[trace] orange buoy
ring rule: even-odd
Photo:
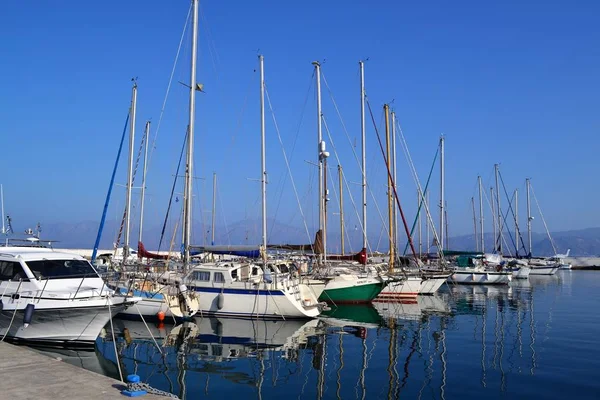
[[[157,314],[157,316],[158,320],[162,322],[162,320],[163,322],[165,318],[165,314],[164,311],[159,311]]]

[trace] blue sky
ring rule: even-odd
[[[470,196],[476,195],[476,176],[482,174],[487,189],[492,183],[493,164],[499,162],[507,187],[521,189],[521,215],[525,214],[524,178],[530,176],[551,230],[568,230],[600,225],[594,200],[599,194],[593,175],[598,171],[600,66],[598,18],[600,5],[592,1],[419,2],[315,1],[298,2],[261,1],[201,2],[198,81],[206,85],[197,102],[196,170],[198,178],[195,203],[195,219],[210,220],[211,178],[213,171],[219,175],[219,224],[259,218],[259,184],[253,180],[260,175],[257,52],[265,55],[267,86],[310,230],[316,223],[316,187],[313,167],[304,160],[316,160],[316,118],[312,60],[323,61],[323,72],[349,133],[349,141],[324,84],[323,111],[349,181],[360,182],[360,174],[349,143],[360,143],[358,60],[365,59],[367,92],[380,130],[384,102],[393,103],[421,179],[425,180],[441,133],[446,134],[447,196],[451,235],[471,232]],[[9,0],[0,5],[0,88],[0,140],[4,165],[0,179],[4,186],[7,211],[22,225],[99,219],[130,98],[131,77],[138,76],[138,141],[146,119],[151,118],[156,129],[169,76],[189,6],[189,1],[42,1],[35,5]],[[148,225],[161,223],[187,122],[187,90],[176,81],[189,82],[189,38],[187,34],[148,172]],[[286,172],[272,117],[268,111],[269,216],[298,227],[302,224],[290,183],[280,184]],[[372,124],[368,121],[368,177],[373,194],[385,212],[385,171]],[[410,222],[415,216],[416,190],[399,147],[398,188]],[[124,189],[117,185],[108,218],[116,219],[123,209]],[[381,220],[369,195],[369,223],[377,232]],[[349,227],[356,226],[356,215],[346,192],[346,217]],[[432,203],[438,200],[438,171],[436,167],[431,195]],[[125,183],[125,158],[121,160],[118,181]],[[350,182],[354,199],[359,202],[360,187]],[[331,215],[331,224],[337,226],[337,215]],[[332,195],[331,212],[338,212]],[[329,165],[338,166],[332,155]]]

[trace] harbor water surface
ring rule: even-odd
[[[135,373],[145,382],[158,389],[168,391],[182,398],[261,398],[394,399],[399,397],[425,399],[524,398],[562,399],[569,396],[585,399],[600,398],[600,347],[596,344],[600,333],[600,273],[589,271],[560,271],[556,276],[531,276],[528,280],[511,282],[510,286],[444,286],[438,295],[400,303],[375,303],[371,306],[346,306],[332,309],[330,317],[311,321],[257,321],[203,318],[179,325],[148,323],[149,331],[142,321],[113,320],[114,340],[110,324],[96,343],[95,351],[55,350],[47,352],[68,362],[114,377]]]

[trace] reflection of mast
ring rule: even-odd
[[[388,350],[388,355],[389,361],[387,370],[389,375],[388,398],[390,400],[394,399],[394,388],[397,381],[397,377],[395,375],[395,366],[397,362],[395,348],[397,344],[397,340],[396,335],[397,333],[394,321],[392,318],[389,322],[390,336]]]
[[[533,319],[534,313],[533,306],[533,290],[531,291],[530,308],[530,338],[531,360],[531,367],[530,371],[531,375],[534,375],[536,365],[535,356],[535,350],[534,346],[535,342],[535,324]]]
[[[318,364],[319,362],[317,385],[317,399],[323,399],[325,380],[325,373],[326,351],[326,345],[327,347],[326,339],[326,335],[324,335],[319,338],[320,340],[319,346],[321,351],[318,355],[319,359]]]
[[[500,357],[499,364],[501,375],[501,391],[505,391],[506,387],[506,378],[504,370],[502,365],[504,350],[505,329],[504,328],[505,315],[504,308],[500,306],[504,303],[499,303],[499,310],[498,310],[501,314],[501,334],[500,353]],[[502,298],[498,299],[501,300]]]
[[[440,399],[445,400],[445,390],[446,380],[447,366],[446,357],[447,348],[446,350],[445,330],[446,326],[445,325],[445,318],[441,317],[440,321],[441,329],[441,335],[442,351],[440,354],[440,358],[442,365],[442,383],[440,387]]]
[[[337,389],[336,394],[338,399],[342,398],[340,393],[341,389],[341,372],[344,366],[343,357],[343,331],[340,331],[339,338],[339,355],[340,365],[337,372]]]
[[[366,338],[366,334],[362,339],[362,347],[363,353],[362,364],[359,381],[361,386],[362,391],[361,400],[364,400],[366,397],[365,375],[365,373],[367,365],[367,353]]]
[[[486,387],[486,364],[485,360],[486,354],[486,331],[487,309],[487,299],[482,310],[482,357],[481,362],[482,370],[481,383],[484,388]]]

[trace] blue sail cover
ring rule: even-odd
[[[237,256],[241,257],[254,258],[260,258],[260,250],[258,246],[248,245],[212,245],[208,246],[190,246],[190,255],[196,255],[207,252],[215,254],[225,254]]]

